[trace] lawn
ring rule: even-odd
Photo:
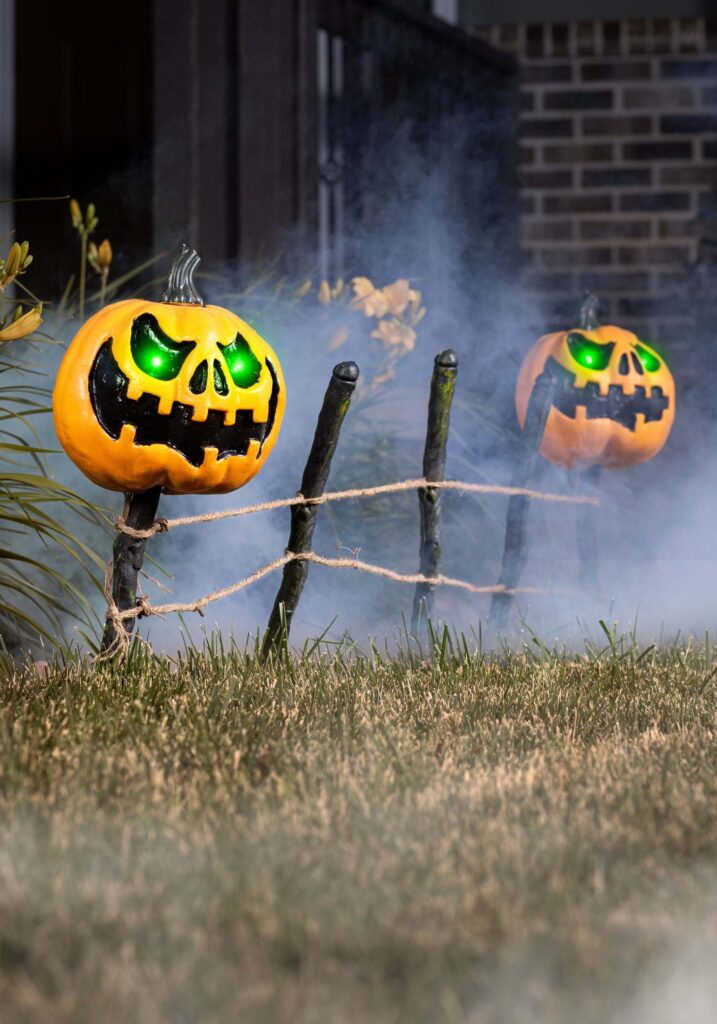
[[[708,1022],[717,992],[715,976],[717,883],[717,674],[708,644],[641,651],[627,640],[578,656],[536,650],[498,657],[437,655],[432,661],[328,654],[267,666],[237,650],[188,650],[177,663],[153,658],[138,647],[127,666],[82,662],[6,674],[0,685],[0,1022],[24,1022],[202,1022],[554,1022]]]

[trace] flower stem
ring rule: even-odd
[[[81,259],[80,272],[79,295],[79,313],[80,317],[84,317],[85,298],[86,274],[87,250],[87,240],[88,236],[86,231],[81,231]]]

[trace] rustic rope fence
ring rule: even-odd
[[[532,490],[523,485],[506,486],[442,479],[451,404],[458,360],[449,349],[436,357],[430,402],[423,477],[367,487],[328,492],[324,491],[340,430],[359,373],[354,363],[339,364],[333,371],[298,495],[226,510],[174,518],[154,518],[160,490],[127,496],[124,511],[115,521],[119,535],[106,575],[107,622],[102,645],[105,655],[128,648],[136,618],[202,611],[207,605],[237,593],[282,568],[284,575],[264,637],[263,654],[275,650],[282,635],[285,640],[311,563],[333,568],[346,568],[416,587],[412,628],[415,632],[421,607],[428,616],[433,587],[447,586],[478,595],[490,594],[508,601],[517,594],[546,592],[539,588],[520,588],[501,579],[497,584],[481,586],[439,573],[440,491],[455,491],[466,494],[495,494],[522,501],[535,500],[583,506],[599,506],[597,497],[575,494],[559,494]],[[146,540],[183,526],[201,524],[290,507],[293,525],[285,554],[237,582],[190,601],[152,605],[147,597],[138,593],[137,578],[141,570]],[[311,550],[316,514],[319,506],[337,501],[367,498],[410,491],[417,491],[421,505],[421,572],[407,574],[352,558],[327,558]]]
[[[302,505],[320,506],[327,503],[349,499],[368,498],[388,494],[429,488],[437,490],[450,490],[470,494],[493,494],[507,496],[519,495],[537,500],[578,505],[599,505],[599,498],[583,495],[567,495],[533,490],[526,488],[459,481],[449,481],[432,482],[424,478],[416,478],[398,482],[325,493],[318,498],[308,498],[299,493],[293,497],[269,501],[211,513],[172,518],[159,518],[146,530],[135,530],[127,524],[126,511],[115,519],[116,528],[130,537],[144,539],[184,526],[199,524]]]
[[[201,614],[207,605],[233,595],[289,564],[298,561],[334,568],[352,569],[403,584],[453,587],[475,595],[498,594],[514,595],[544,593],[542,588],[528,587],[507,589],[504,584],[480,585],[441,574],[430,576],[423,573],[401,573],[354,558],[328,558],[310,551],[301,553],[287,551],[284,555],[237,582],[209,593],[193,601],[153,605],[145,595],[138,596],[134,606],[120,610],[114,600],[111,587],[113,563],[109,562],[105,583],[105,595],[107,599],[107,620],[113,624],[120,646],[125,647],[131,636],[124,624],[139,617],[157,616],[163,617],[169,614],[195,612]],[[517,494],[537,500],[584,506],[594,506],[600,504],[597,498],[579,495],[564,495],[527,489],[460,481],[429,482],[422,477],[393,483],[326,493],[317,498],[307,498],[302,495],[215,512],[167,519],[158,519],[146,530],[137,530],[127,525],[125,512],[116,519],[116,529],[132,538],[145,540],[157,534],[184,526],[216,522],[220,520],[290,507],[314,505],[319,506],[326,503],[416,490],[427,487],[469,494],[493,494],[510,497]]]

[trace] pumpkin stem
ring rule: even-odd
[[[204,301],[197,291],[193,281],[193,274],[200,260],[196,251],[183,244],[181,251],[175,258],[171,266],[165,290],[161,296],[162,302],[175,303],[184,303],[204,305]]]
[[[580,329],[587,330],[593,330],[600,326],[600,322],[597,313],[600,305],[600,301],[597,296],[590,292],[585,292],[580,311],[579,322]]]

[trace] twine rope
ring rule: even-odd
[[[291,498],[279,499],[221,511],[174,518],[158,518],[147,530],[137,530],[127,525],[126,519],[128,508],[126,501],[124,513],[117,518],[115,524],[117,529],[134,538],[145,539],[178,527],[219,520],[300,505],[317,506],[335,501],[369,497],[418,489],[451,490],[475,494],[497,494],[507,496],[518,495],[537,500],[567,504],[600,506],[599,499],[591,496],[565,495],[537,491],[525,488],[457,481],[428,481],[424,477],[388,484],[325,493],[315,498],[306,498],[300,493]]]
[[[542,589],[529,587],[509,589],[502,585],[478,586],[463,580],[441,575],[430,577],[420,573],[403,574],[353,558],[328,558],[312,552],[298,553],[287,551],[284,555],[236,583],[212,592],[191,602],[177,602],[153,605],[145,595],[138,596],[135,607],[120,611],[113,599],[111,586],[112,574],[112,561],[108,565],[105,580],[105,594],[108,606],[106,619],[112,621],[115,627],[115,641],[111,650],[126,649],[132,636],[124,624],[128,620],[152,615],[163,617],[168,614],[196,612],[203,616],[203,609],[209,604],[234,594],[294,561],[305,561],[328,567],[353,569],[401,583],[410,584],[421,583],[453,587],[475,594],[504,593],[508,595],[544,593]]]
[[[120,611],[113,602],[110,589],[107,596],[109,605],[107,617],[117,624],[136,617],[153,615],[162,616],[173,613],[197,612],[202,614],[204,607],[213,602],[235,594],[280,568],[294,561],[306,561],[328,567],[353,569],[401,583],[412,584],[422,583],[449,586],[477,594],[504,593],[509,594],[542,593],[541,588],[520,588],[509,590],[503,585],[478,586],[463,580],[441,575],[430,577],[420,573],[402,574],[381,566],[370,564],[354,558],[328,558],[312,552],[297,553],[289,552],[236,583],[212,592],[193,601],[169,603],[153,606],[145,596],[139,596],[135,607]],[[111,581],[111,569],[106,576]]]

